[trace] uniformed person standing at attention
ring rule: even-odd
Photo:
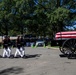
[[[16,51],[14,57],[18,57],[16,56],[19,55],[22,57],[21,50],[20,51],[21,47],[21,43],[20,36],[18,36],[16,42],[16,48],[17,46]]]
[[[8,36],[6,35],[4,36],[3,45],[3,49],[4,49],[3,53],[3,57],[7,57],[5,56],[10,57],[9,51],[8,48]]]
[[[24,57],[25,53],[25,48],[24,47],[25,41],[22,35],[20,41],[21,39],[21,57]]]
[[[11,48],[12,44],[10,38],[10,36],[8,36],[8,47],[9,55],[11,56],[12,53]]]

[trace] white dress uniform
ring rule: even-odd
[[[6,36],[5,39],[3,41],[3,49],[4,47],[3,52],[3,57],[10,57],[10,50],[8,46],[8,38]]]
[[[25,42],[22,36],[21,38],[21,56],[23,57],[25,54],[24,42]]]
[[[14,57],[18,57],[16,56],[19,55],[22,57],[24,56],[24,52],[22,47],[21,44],[21,40],[19,35],[16,42],[17,49],[16,47],[16,51]]]

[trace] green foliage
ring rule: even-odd
[[[68,18],[69,20],[69,17],[70,11],[67,9],[60,7],[54,11],[50,16],[51,16],[51,18],[50,22],[52,23],[56,23],[67,20]]]
[[[72,8],[76,9],[76,4],[75,4],[76,2],[72,0],[63,0],[62,6],[60,3],[60,0],[3,0],[1,1],[0,2],[0,15],[1,13],[0,18],[0,34],[3,35],[1,34],[5,35],[3,34],[12,35],[16,35],[21,34],[30,33],[34,34],[38,36],[40,35],[41,36],[48,36],[46,35],[53,37],[51,36],[56,34],[55,33],[61,30],[61,31],[66,29],[63,29],[67,26],[65,25],[68,25],[69,21],[73,21],[76,20],[76,14],[74,13],[70,13],[69,9]],[[69,6],[68,10],[66,7],[68,7]]]
[[[65,9],[66,8],[60,7],[54,10],[51,14],[48,14],[48,17],[50,21],[50,29],[49,29],[52,35],[55,35],[56,32],[63,31],[64,30],[64,28],[66,26],[66,22],[70,20],[69,16],[70,17],[70,11],[68,9]],[[51,30],[50,29],[51,29]]]

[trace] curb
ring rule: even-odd
[[[50,47],[46,46],[46,48],[51,49],[60,49],[58,48]]]

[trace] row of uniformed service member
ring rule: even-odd
[[[24,57],[25,53],[24,45],[24,41],[23,36],[18,36],[16,40],[16,50],[14,56],[15,57],[17,57],[17,55],[21,55],[19,56]],[[11,41],[9,36],[4,36],[3,43],[3,57],[10,57],[12,53],[11,48]]]

